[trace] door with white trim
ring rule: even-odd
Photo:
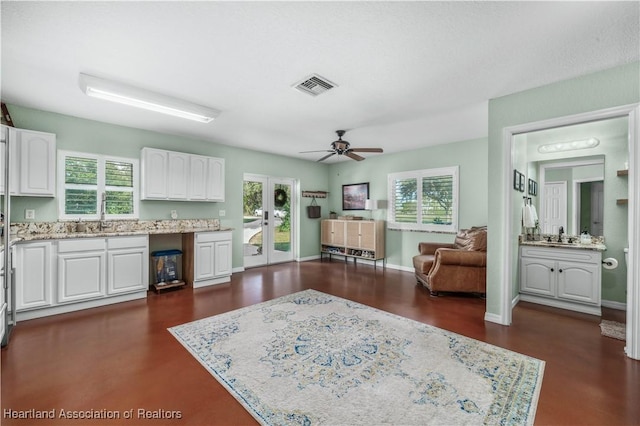
[[[543,209],[541,219],[542,233],[547,234],[558,234],[561,225],[567,232],[567,184],[564,182],[545,182],[543,190]]]
[[[294,240],[293,235],[295,215],[293,213],[295,209],[295,180],[290,178],[281,178],[259,175],[245,174],[243,188],[243,200],[244,232],[243,241],[244,267],[251,267],[291,261],[294,259]]]

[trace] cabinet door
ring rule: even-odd
[[[107,293],[111,295],[141,290],[148,288],[148,250],[144,248],[132,248],[126,249],[109,250],[107,255],[108,269]]]
[[[214,273],[216,277],[222,276],[231,275],[232,271],[232,241],[215,241],[214,257],[215,267]]]
[[[190,200],[205,200],[207,197],[208,162],[208,157],[194,155],[190,155],[189,179],[188,196]]]
[[[362,221],[360,224],[360,246],[359,248],[372,251],[376,250],[376,223],[373,221]]]
[[[346,231],[346,246],[352,248],[356,248],[356,249],[360,247],[360,225],[359,221],[345,221]]]
[[[326,245],[339,246],[345,246],[345,221],[337,220],[325,220],[322,222],[321,235],[321,243]]]
[[[321,244],[328,245],[332,244],[332,232],[333,228],[331,220],[323,220],[321,223]]]
[[[221,158],[210,157],[208,158],[207,177],[207,195],[206,197],[208,201],[213,201],[224,202],[225,198],[225,160]]]
[[[167,164],[168,158],[167,151],[159,150],[148,148],[143,148],[141,152],[142,159],[141,164],[141,171],[142,179],[141,192],[142,194],[141,199],[167,199]]]
[[[556,293],[555,262],[550,260],[533,258],[521,257],[521,278],[520,283],[521,287],[521,291],[533,294],[555,297]]]
[[[600,265],[594,264],[567,262],[558,262],[558,297],[575,301],[600,305]]]
[[[44,242],[26,243],[18,245],[16,249],[16,256],[15,260],[16,266],[15,277],[16,289],[16,311],[20,311],[26,309],[50,306],[52,303],[52,285],[53,281],[52,258],[52,242]]]
[[[103,297],[105,294],[105,251],[58,253],[58,303],[80,301],[90,299]]]
[[[215,274],[214,254],[215,252],[215,242],[211,241],[209,242],[199,242],[195,244],[194,273],[194,281],[197,281],[214,278]]]
[[[55,196],[56,140],[56,135],[48,133],[30,131],[21,129],[16,131],[18,137],[19,161],[19,195],[32,196],[46,196],[51,197]]]
[[[168,178],[167,195],[169,199],[183,200],[187,199],[188,178],[189,168],[189,155],[175,152],[168,152]]]

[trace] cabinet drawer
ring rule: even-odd
[[[195,234],[196,243],[212,242],[219,241],[232,240],[231,232],[224,232],[216,231],[214,232],[199,232]]]
[[[98,239],[74,239],[62,240],[58,241],[58,252],[60,253],[82,251],[90,251],[105,250],[105,240],[102,238]]]
[[[601,260],[601,253],[597,251],[581,249],[567,248],[553,248],[539,247],[521,246],[521,255],[524,257],[530,257],[551,259],[591,263],[599,263]]]
[[[121,237],[111,237],[107,239],[107,245],[108,249],[132,248],[141,247],[147,247],[147,236],[123,236]]]

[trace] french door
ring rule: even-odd
[[[243,239],[244,267],[251,267],[291,261],[294,259],[294,244],[293,231],[295,227],[295,180],[288,178],[279,178],[261,175],[245,174],[243,189],[243,210],[244,234]]]

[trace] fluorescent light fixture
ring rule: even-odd
[[[204,123],[209,123],[219,115],[220,111],[168,96],[123,84],[80,73],[79,81],[81,89],[88,96],[157,112]]]
[[[588,138],[590,139],[579,140],[541,145],[537,149],[539,153],[551,153],[574,150],[593,148],[599,145],[600,141],[596,138]]]

